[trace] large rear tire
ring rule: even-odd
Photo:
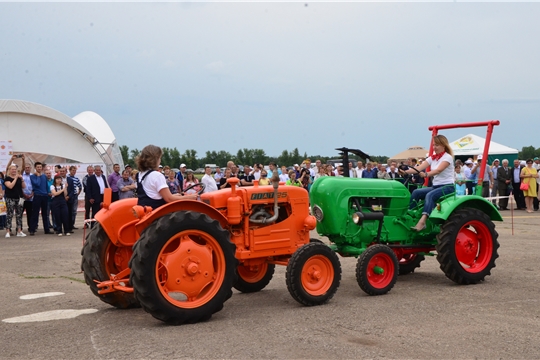
[[[361,289],[369,295],[382,295],[388,293],[393,287],[397,280],[399,266],[397,257],[392,249],[386,245],[376,244],[367,248],[360,256],[357,263],[356,272],[357,281]]]
[[[497,240],[498,234],[495,230],[495,226],[489,217],[479,209],[469,208],[464,208],[455,211],[441,227],[441,231],[437,236],[438,242],[436,246],[437,256],[441,269],[449,279],[459,284],[467,285],[483,281],[486,276],[491,274],[491,269],[495,267],[495,261],[498,256],[497,250],[500,246]]]
[[[128,267],[128,263],[132,253],[131,247],[118,247],[113,244],[99,222],[95,224],[88,234],[85,243],[81,252],[82,257],[81,268],[84,274],[85,281],[95,295],[104,302],[121,309],[138,307],[139,305],[133,294],[119,291],[103,294],[98,294],[98,289],[95,281],[101,282],[111,280],[111,275],[116,274]]]
[[[294,299],[303,305],[310,306],[325,304],[333,297],[339,286],[341,278],[341,266],[338,257],[332,249],[324,244],[316,242],[311,242],[301,247],[294,253],[289,261],[286,272],[286,282],[289,292]]]
[[[257,292],[263,289],[268,285],[272,278],[275,270],[275,264],[264,263],[253,266],[249,266],[239,265],[237,268],[238,279],[234,285],[234,288],[244,293],[250,293]]]
[[[190,211],[181,211],[162,216],[143,231],[139,240],[134,247],[134,253],[130,262],[132,280],[135,295],[144,309],[154,317],[169,324],[177,325],[185,323],[194,323],[207,320],[215,313],[221,310],[225,301],[232,296],[232,286],[236,280],[237,261],[235,257],[235,246],[229,240],[230,233],[224,230],[217,221],[204,214]]]

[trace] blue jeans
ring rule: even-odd
[[[414,208],[420,200],[425,199],[424,205],[423,209],[422,214],[429,215],[435,207],[436,201],[444,195],[447,195],[455,192],[455,188],[454,184],[448,184],[446,185],[436,185],[438,186],[420,188],[413,191],[410,202],[409,209]]]

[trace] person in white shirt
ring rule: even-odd
[[[216,187],[217,189],[217,185],[220,181],[220,180],[224,175],[219,167],[220,166],[216,167],[216,171],[214,175],[215,183],[216,181]]]
[[[141,152],[138,158],[137,163],[139,171],[137,175],[137,187],[138,205],[149,206],[154,209],[166,203],[182,199],[189,199],[196,200],[198,196],[197,194],[190,195],[172,194],[166,182],[165,178],[161,172],[159,166],[163,152],[160,147],[153,145],[147,145]]]
[[[210,166],[206,166],[205,169],[205,175],[202,177],[201,182],[205,186],[204,193],[206,193],[218,190],[215,178],[212,177],[212,170]]]
[[[455,192],[454,179],[454,166],[453,153],[446,137],[442,135],[433,136],[433,146],[435,154],[428,158],[420,165],[402,172],[413,175],[412,174],[418,172],[422,178],[429,177],[433,178],[433,187],[426,187],[414,190],[411,196],[409,207],[411,209],[415,207],[420,200],[425,199],[422,216],[416,225],[412,229],[418,231],[425,229],[427,220],[430,214],[435,207],[436,202],[441,196],[453,193]],[[429,165],[432,169],[428,172],[420,172],[426,169]]]
[[[358,178],[362,178],[362,174],[365,169],[363,165],[362,161],[358,161],[357,164],[356,170],[357,176]]]
[[[290,179],[289,178],[288,172],[286,166],[282,166],[281,169],[281,174],[279,175],[280,181],[281,182],[285,182],[286,184],[286,181]]]

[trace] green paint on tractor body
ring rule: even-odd
[[[422,214],[423,200],[414,209],[408,209],[411,195],[409,191],[401,182],[393,180],[335,177],[320,177],[313,184],[310,191],[310,200],[313,212],[317,219],[317,231],[319,235],[328,237],[332,244],[332,248],[343,256],[360,256],[367,247],[375,243],[381,243],[389,245],[419,245],[434,246],[437,242],[436,236],[440,231],[440,225],[444,223],[455,210],[462,208],[477,208],[486,214],[494,221],[502,221],[500,214],[492,203],[479,196],[457,196],[453,194],[439,199],[440,209],[435,208],[429,218],[425,229],[419,232],[410,229],[418,222]],[[363,219],[357,223],[352,220],[357,212]]]

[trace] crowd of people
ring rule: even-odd
[[[5,237],[9,238],[13,235],[20,237],[28,236],[23,230],[23,213],[26,213],[27,231],[32,237],[38,229],[40,213],[44,234],[71,235],[75,228],[75,220],[77,212],[78,196],[82,190],[80,181],[75,175],[77,167],[72,165],[68,168],[58,166],[53,169],[39,162],[34,163],[34,170],[26,160],[24,154],[12,155],[8,164],[5,175],[0,172],[0,200],[4,200],[6,207],[6,216],[0,216],[0,230],[6,229]],[[15,232],[12,232],[13,218],[15,216]]]
[[[34,235],[38,229],[40,212],[45,234],[70,235],[75,229],[79,193],[85,192],[85,219],[92,219],[102,206],[104,189],[110,187],[112,191],[112,201],[135,197],[139,199],[137,203],[155,208],[180,197],[194,199],[202,192],[206,193],[230,187],[229,178],[239,177],[239,186],[252,186],[256,180],[259,185],[271,185],[274,180],[309,190],[313,183],[324,176],[341,176],[338,168],[317,159],[313,167],[309,158],[289,169],[285,166],[279,167],[272,161],[266,167],[259,163],[243,166],[243,172],[230,160],[225,169],[207,167],[200,182],[184,164],[180,164],[178,172],[160,164],[162,152],[158,146],[150,145],[144,148],[137,160],[137,170],[128,165],[120,173],[120,164],[114,164],[112,173],[106,177],[99,165],[87,167],[87,173],[81,181],[75,176],[76,166],[65,167],[55,166],[54,171],[40,162],[35,163],[33,172],[30,164],[26,163],[24,155],[13,155],[4,174],[0,171],[0,200],[4,198],[7,209],[6,215],[0,217],[0,230],[5,228],[7,237],[14,235],[24,237],[22,218],[26,212],[27,228],[30,235]],[[478,155],[475,162],[471,157],[465,161],[455,160],[445,138],[440,135],[434,139],[435,153],[430,157],[417,159],[411,158],[404,162],[391,161],[387,164],[358,161],[355,167],[351,161],[348,165],[349,177],[407,181],[411,186],[411,208],[421,199],[425,200],[424,215],[415,228],[420,231],[433,208],[435,200],[444,194],[469,195],[475,194],[476,184],[482,183],[482,197],[491,197],[493,204],[501,210],[508,210],[509,195],[513,195],[518,210],[537,211],[539,207],[540,161],[538,157],[524,161],[514,160],[513,167],[509,167],[508,159],[495,159],[490,166]],[[428,187],[420,188],[428,177]],[[483,179],[478,179],[483,166],[484,172]],[[15,216],[15,234],[11,231]]]

